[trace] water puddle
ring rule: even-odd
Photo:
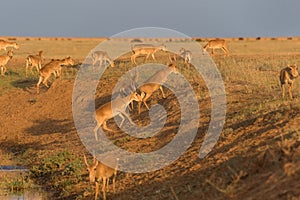
[[[17,177],[21,177],[28,173],[29,169],[23,166],[16,166],[10,165],[12,166],[5,165],[7,166],[0,166],[0,200],[48,200],[50,195],[46,192],[40,187],[34,185],[34,186],[19,192],[12,192],[12,190],[8,190],[7,188],[6,181],[9,180],[13,180]]]
[[[25,172],[29,171],[26,167],[22,166],[8,165],[4,165],[6,166],[0,166],[0,173],[3,172]]]
[[[0,197],[1,200],[44,200],[49,199],[49,197],[45,192],[38,188],[32,188],[29,190],[27,190],[20,193],[17,193],[1,192]]]

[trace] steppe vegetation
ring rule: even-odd
[[[226,91],[227,107],[225,126],[215,147],[205,158],[199,159],[198,152],[209,124],[211,111],[209,94],[203,80],[193,67],[186,68],[183,58],[176,61],[179,70],[191,84],[198,98],[201,115],[197,137],[189,149],[176,161],[166,168],[152,172],[141,174],[119,172],[116,181],[116,192],[112,193],[112,184],[108,185],[107,199],[187,199],[191,200],[202,199],[296,199],[300,198],[299,180],[300,176],[300,137],[299,133],[300,107],[300,78],[295,80],[293,93],[294,99],[282,98],[279,77],[280,70],[290,64],[300,64],[300,38],[235,38],[226,40],[229,53],[225,58],[222,51],[216,50],[212,58],[219,70],[223,79]],[[5,188],[13,191],[25,189],[34,184],[40,185],[56,199],[92,199],[94,195],[94,185],[89,183],[83,155],[92,158],[80,141],[74,125],[72,113],[72,90],[78,68],[88,54],[102,39],[58,38],[4,38],[18,43],[20,48],[14,51],[14,56],[7,66],[6,77],[0,77],[1,120],[0,125],[0,165],[19,165],[26,166],[31,170],[28,174],[15,177],[4,175],[0,176],[0,194]],[[168,117],[166,124],[160,133],[151,138],[140,139],[129,136],[121,131],[117,133],[107,133],[107,137],[120,147],[127,150],[137,152],[149,152],[156,150],[170,142],[175,135],[180,123],[180,110],[175,96],[170,90],[165,89],[166,99],[161,98],[160,91],[155,92],[148,101],[149,106],[159,103],[165,107]],[[62,80],[51,78],[50,88],[41,87],[40,94],[36,94],[37,72],[25,77],[25,57],[43,50],[46,63],[52,59],[62,59],[69,55],[74,59],[76,64],[62,68]],[[132,52],[128,52],[113,68],[108,67],[98,85],[95,103],[98,107],[109,101],[113,85],[126,70],[133,67],[130,57]],[[150,123],[149,113],[145,108],[140,116],[136,108],[131,114],[132,120],[139,125],[144,126]],[[156,52],[155,57],[158,62],[168,63],[169,59],[167,52]],[[115,130],[119,130],[114,121],[109,119],[108,126]],[[204,39],[196,40],[203,46],[208,42]],[[136,57],[136,62],[141,63],[145,58]],[[164,44],[168,47],[168,41]],[[147,62],[153,62],[150,58]]]

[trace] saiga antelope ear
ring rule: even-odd
[[[136,90],[136,91],[140,96],[142,92],[141,91],[138,87]]]
[[[288,65],[287,69],[288,67],[290,71],[291,70],[293,69],[292,66]]]
[[[98,165],[98,161],[94,155],[93,162],[93,166],[97,167],[96,166]]]

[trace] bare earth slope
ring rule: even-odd
[[[225,80],[227,99],[227,117],[225,127],[217,144],[210,154],[203,159],[198,158],[198,154],[209,120],[209,98],[202,97],[199,101],[199,106],[203,112],[197,137],[190,148],[176,161],[166,168],[153,172],[142,174],[127,174],[120,172],[117,178],[116,193],[112,193],[111,186],[107,195],[108,199],[175,199],[175,195],[180,199],[196,200],[201,199],[300,199],[300,125],[299,88],[295,89],[296,98],[292,101],[280,99],[280,90],[276,85],[271,87],[263,88],[254,77],[249,77],[248,70],[264,78],[268,74],[277,78],[277,72],[265,58],[257,58],[254,65],[240,65],[251,61],[257,57],[241,57],[235,55],[224,60],[222,56],[214,58]],[[37,164],[40,159],[57,152],[68,151],[80,158],[87,151],[80,141],[73,123],[72,112],[72,94],[74,79],[62,80],[56,79],[49,89],[42,88],[41,94],[37,95],[35,88],[36,81],[26,82],[27,87],[14,89],[10,92],[0,96],[0,141],[1,165],[10,164],[18,162],[18,158],[27,158],[26,165]],[[171,92],[167,91],[167,98],[163,100],[158,92],[154,94],[150,104],[159,102],[167,107],[169,118],[163,133],[154,138],[142,142],[134,139],[127,140],[127,144],[133,152],[150,151],[155,145],[162,146],[172,139],[176,132],[179,117],[178,110],[170,109],[178,103]],[[68,192],[60,196],[54,196],[54,199],[93,199],[93,186],[88,183],[86,170],[82,168],[83,181],[73,186]],[[107,96],[112,86],[98,92],[96,104],[100,105],[110,100]],[[205,89],[195,81],[191,83],[196,90],[199,97]],[[111,79],[103,79],[101,85],[111,86]],[[143,112],[142,117],[146,120],[143,125],[147,124],[149,119],[147,112]],[[245,71],[241,72],[234,71],[232,67],[244,67]],[[297,57],[283,57],[282,60],[297,61]],[[132,119],[137,122],[138,116],[135,112]],[[108,125],[116,129],[114,122],[110,121]],[[235,80],[230,75],[241,73]],[[51,191],[56,190],[50,185],[45,185]],[[117,135],[109,134],[113,139]],[[265,91],[276,91],[269,94]],[[24,81],[17,84],[25,84]]]
[[[120,175],[117,185],[118,194],[112,195],[115,199],[172,199],[172,194],[170,189],[172,185],[180,199],[222,199],[230,197],[234,199],[258,199],[262,198],[269,199],[284,199],[288,197],[299,196],[300,149],[298,137],[292,136],[299,131],[299,123],[300,117],[299,110],[291,110],[288,104],[276,111],[268,113],[258,118],[250,119],[231,126],[232,130],[221,138],[217,148],[206,158],[201,160],[196,156],[201,139],[198,138],[190,150],[172,165],[162,170],[144,175],[134,174],[128,176]],[[17,156],[30,149],[34,152],[42,152],[45,156],[49,153],[68,150],[80,156],[84,148],[78,137],[72,121],[72,113],[71,106],[73,81],[63,80],[56,80],[49,90],[40,95],[35,94],[35,87],[26,91],[20,89],[9,94],[0,97],[1,105],[1,132],[0,137],[2,153],[11,153]],[[279,113],[283,115],[279,121],[275,121],[274,116]],[[85,190],[90,186],[83,184],[82,189]],[[282,140],[279,134],[286,134]],[[79,195],[84,191],[78,190]],[[138,148],[139,144],[133,144]]]

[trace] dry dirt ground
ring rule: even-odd
[[[300,119],[299,88],[295,89],[296,98],[292,101],[280,99],[280,91],[277,85],[273,96],[257,90],[249,92],[244,83],[230,80],[225,81],[227,100],[227,117],[224,129],[214,149],[203,159],[198,158],[198,152],[209,124],[210,99],[200,94],[206,90],[197,80],[191,83],[199,98],[199,106],[203,114],[200,120],[200,126],[197,136],[189,149],[177,160],[170,165],[160,170],[142,174],[127,174],[120,172],[117,178],[116,193],[112,193],[111,187],[107,195],[108,199],[177,199],[197,200],[202,199],[300,199],[300,146],[299,123]],[[22,78],[14,83],[14,89],[0,96],[0,141],[1,165],[18,163],[18,157],[27,158],[29,166],[34,163],[38,163],[39,159],[58,152],[66,150],[82,158],[82,153],[89,154],[78,137],[73,121],[72,108],[72,94],[74,82],[72,78],[54,81],[49,89],[42,88],[41,94],[37,95],[35,89],[36,79],[30,79],[26,80]],[[168,114],[167,122],[162,132],[153,138],[143,140],[131,138],[123,144],[132,151],[139,152],[148,152],[167,144],[176,134],[180,118],[180,113],[177,109],[173,109],[178,103],[172,91],[167,91],[167,99],[162,99],[159,93],[155,93],[150,102],[153,104],[157,101],[166,107]],[[83,167],[82,171],[83,181],[75,185],[68,195],[60,196],[55,196],[51,199],[93,199],[93,185],[88,184],[87,173]],[[113,77],[102,80],[97,95],[96,105],[100,105],[108,101],[112,86],[111,82],[117,79]],[[13,61],[12,71],[23,65],[23,59]],[[143,125],[149,123],[148,111],[142,113]],[[216,64],[225,65],[222,56],[216,58]],[[120,131],[119,135],[109,134],[112,139],[118,137],[127,137]],[[137,121],[139,117],[135,111],[132,115],[133,120]],[[117,129],[114,122],[110,121],[108,126]],[[232,55],[232,59],[243,59],[236,55]],[[48,185],[48,189],[52,188]]]

